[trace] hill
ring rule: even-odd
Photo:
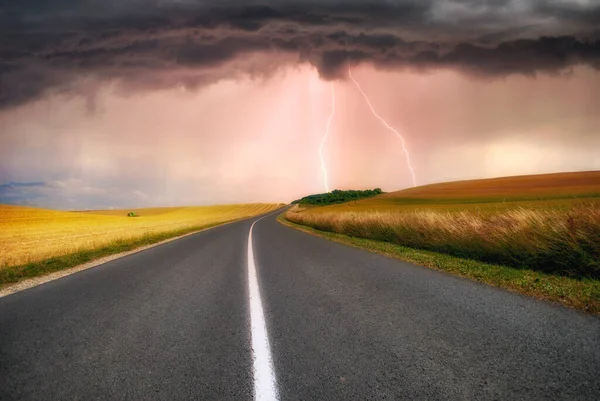
[[[452,210],[464,210],[476,207],[482,210],[488,209],[492,210],[522,207],[534,208],[541,207],[563,208],[572,206],[574,202],[600,204],[600,171],[516,176],[438,183],[386,193],[365,199],[315,208],[314,212],[338,211],[349,210],[354,212],[379,210],[383,211],[415,209]]]
[[[586,172],[577,172],[531,175],[514,176],[486,179],[468,180],[431,184],[388,193],[379,198],[386,199],[473,199],[491,200],[516,199],[520,200],[529,199],[540,199],[591,196],[600,196],[600,171],[588,171]]]

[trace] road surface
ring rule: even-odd
[[[251,236],[252,252],[248,252],[249,230],[256,218],[222,226],[174,241],[0,299],[0,399],[243,399],[322,400],[385,399],[589,399],[600,399],[600,318],[328,241],[280,225],[273,214],[255,223]]]

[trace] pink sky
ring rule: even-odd
[[[193,90],[175,88],[127,93],[122,87],[108,83],[86,97],[50,95],[0,112],[0,182],[42,182],[46,184],[20,189],[29,202],[63,209],[228,203],[260,201],[287,202],[310,193],[325,192],[318,151],[331,108],[331,88],[310,64],[287,65],[272,75],[221,80]],[[405,136],[419,184],[461,179],[550,172],[600,169],[600,112],[600,73],[587,67],[576,67],[567,75],[510,76],[502,78],[475,78],[453,71],[378,70],[365,63],[352,71],[380,115]],[[350,80],[336,80],[336,110],[324,154],[331,188],[380,188],[388,192],[413,185],[398,138],[380,124]]]

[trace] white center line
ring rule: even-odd
[[[251,339],[253,355],[254,400],[279,400],[276,379],[271,354],[269,341],[258,283],[254,257],[252,235],[254,225],[263,218],[268,216],[263,216],[252,224],[249,232],[248,243],[248,274],[250,313],[251,331]]]

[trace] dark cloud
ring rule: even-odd
[[[36,199],[40,197],[40,192],[44,190],[47,186],[44,182],[11,182],[4,184],[0,184],[0,204],[21,204],[28,205],[32,204]]]
[[[0,185],[0,191],[8,191],[20,188],[27,187],[38,187],[47,185],[43,182],[8,182],[10,183]]]
[[[0,204],[36,206],[70,210],[91,208],[96,209],[105,209],[117,207],[133,207],[141,201],[148,201],[148,195],[139,190],[133,189],[135,185],[130,184],[119,187],[113,184],[99,183],[102,187],[96,186],[79,179],[68,179],[60,181],[38,182],[11,182],[0,185]]]
[[[261,3],[225,1],[170,1],[128,0],[121,1],[29,0],[0,0],[0,107],[19,104],[48,92],[71,93],[89,89],[92,82],[115,80],[141,88],[167,87],[177,85],[192,87],[238,73],[246,67],[238,62],[254,52],[289,56],[272,58],[278,60],[311,62],[327,80],[345,77],[347,66],[368,61],[382,68],[451,68],[478,75],[534,74],[538,72],[559,72],[577,64],[585,64],[596,68],[600,67],[600,4],[563,1],[524,1],[494,0],[479,2],[467,0],[441,1],[424,0],[370,1],[265,1]],[[257,66],[246,68],[256,72]]]

